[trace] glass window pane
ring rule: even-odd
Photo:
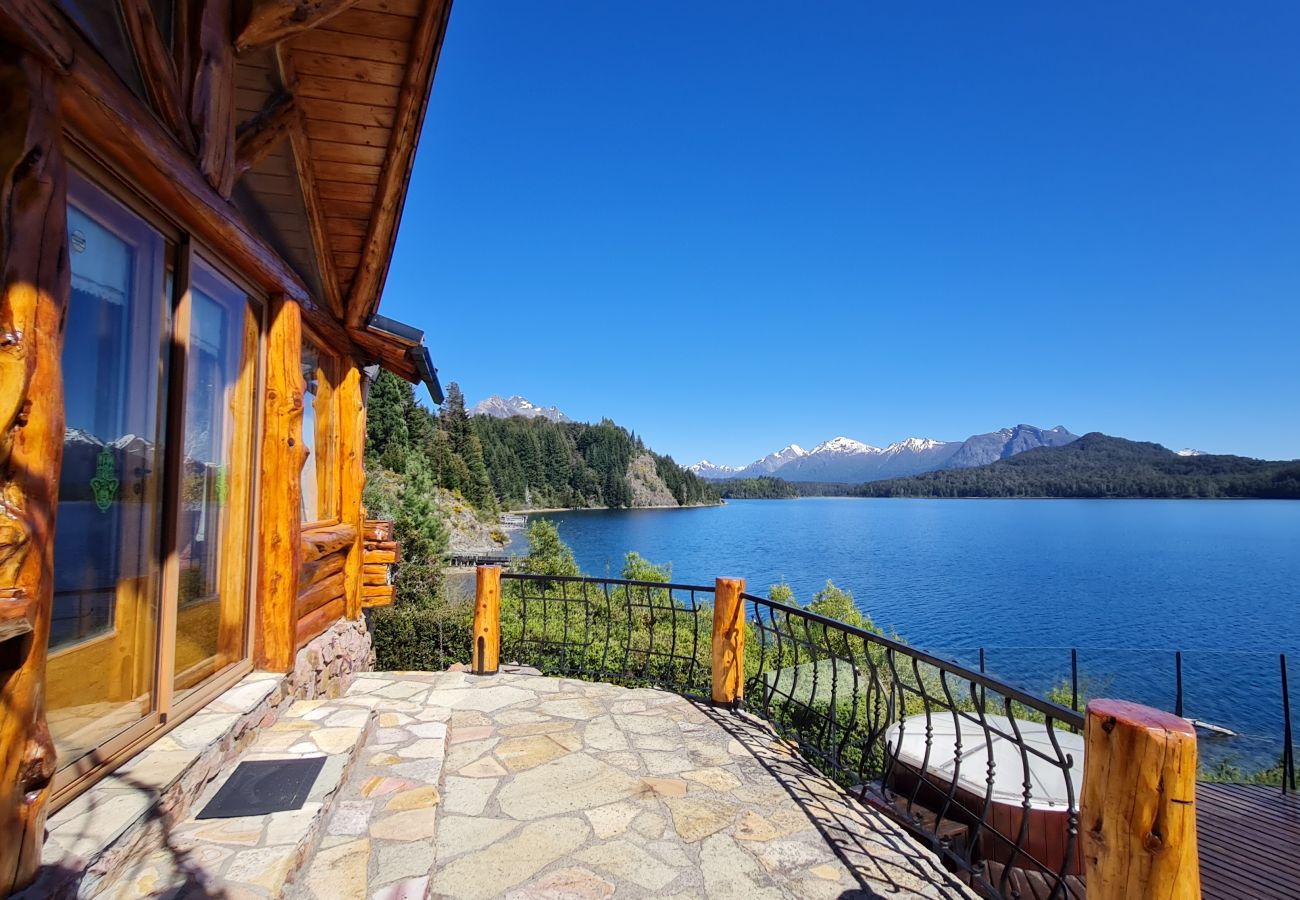
[[[249,471],[251,463],[258,329],[256,315],[246,294],[204,261],[195,258],[192,276],[185,392],[184,440],[178,527],[179,578],[175,667],[177,697],[243,655],[248,597],[248,535],[251,489]]]
[[[168,247],[160,233],[75,173],[69,183],[68,228],[72,279],[62,360],[66,425],[55,544],[54,596],[47,681],[48,717],[63,766],[139,721],[152,710],[160,579],[162,396],[166,359],[163,339],[169,308]]]
[[[334,368],[333,358],[321,352],[308,341],[302,344],[301,365],[305,386],[302,431],[307,457],[301,473],[302,511],[302,522],[316,522],[333,518],[336,514],[334,470],[335,465],[336,417],[332,412]]]

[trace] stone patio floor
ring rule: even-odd
[[[524,898],[687,897],[729,898],[966,897],[971,894],[892,821],[854,802],[811,768],[756,720],[691,702],[671,693],[525,674],[393,673],[360,677],[344,698],[385,697],[406,713],[375,706],[379,724],[350,777],[298,889],[317,900],[363,896],[384,897]],[[437,794],[431,791],[441,733],[429,720],[442,718],[448,726]]]

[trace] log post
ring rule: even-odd
[[[745,630],[744,623],[744,605],[741,597],[745,588],[744,579],[718,578],[715,583],[715,594],[712,630],[712,701],[717,704],[735,706],[743,699]]]
[[[500,643],[500,588],[501,566],[478,566],[476,572],[476,591],[473,626],[472,671],[477,675],[495,674],[499,667]]]
[[[258,615],[256,623],[256,656],[259,667],[269,671],[288,671],[293,664],[296,647],[296,606],[301,555],[301,473],[307,454],[301,438],[305,384],[301,371],[301,313],[297,303],[281,295],[271,298],[267,353],[259,538],[261,542],[258,588]]]
[[[364,456],[366,435],[366,412],[362,397],[362,371],[354,360],[344,359],[342,376],[336,392],[338,423],[338,464],[340,468],[340,520],[357,528],[355,540],[348,552],[346,567],[347,602],[346,614],[349,619],[359,619],[362,609],[362,572],[365,548],[365,517],[362,505],[362,496],[365,484]]]
[[[0,175],[0,627],[0,727],[0,897],[30,882],[39,867],[45,815],[57,758],[46,720],[44,685],[53,597],[53,541],[64,436],[64,418],[61,355],[70,276],[66,223],[67,172],[63,154],[56,77],[25,50],[0,40]]]
[[[1137,897],[1165,900],[1194,900],[1201,897],[1194,799],[1197,764],[1196,734],[1192,725],[1178,716],[1126,701],[1101,699],[1088,703],[1086,713],[1084,762],[1085,770],[1081,799],[1082,843],[1089,900],[1120,900]]]

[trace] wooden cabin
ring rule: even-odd
[[[362,500],[367,369],[377,364],[439,392],[420,333],[376,315],[449,12],[449,0],[0,0],[0,266],[3,270],[0,346],[3,505],[0,550],[0,895],[31,881],[39,862],[45,817],[255,669],[289,673],[303,648],[333,627],[361,619],[363,603],[386,592],[364,589],[366,529]]]

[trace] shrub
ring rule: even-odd
[[[443,671],[454,663],[470,663],[472,635],[473,604],[469,599],[444,600],[422,603],[400,603],[372,611],[370,623],[375,648],[377,668],[381,671]]]

